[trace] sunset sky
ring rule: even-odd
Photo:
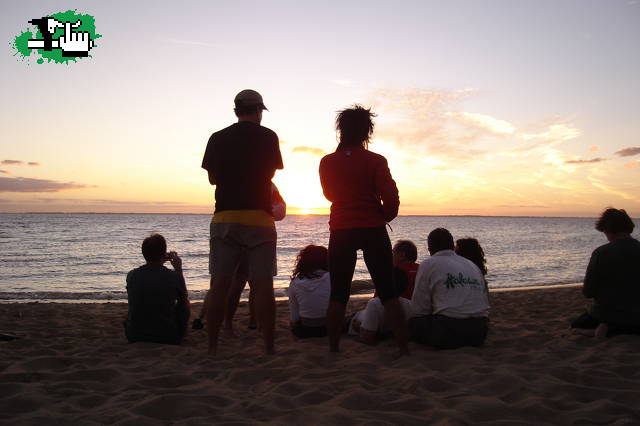
[[[213,211],[213,189],[200,165],[209,134],[234,123],[233,96],[244,88],[259,90],[268,108],[262,123],[279,134],[285,169],[277,172],[274,180],[286,199],[290,213],[326,213],[329,205],[322,195],[317,170],[321,156],[334,150],[337,144],[333,126],[336,111],[355,103],[371,106],[378,115],[371,150],[386,156],[400,191],[400,214],[472,215],[595,216],[607,205],[626,209],[634,218],[640,216],[640,2],[636,0],[586,1],[419,1],[244,1],[240,2],[80,1],[1,2],[0,29],[2,36],[0,118],[0,212],[52,211],[75,212],[173,212],[206,213]],[[94,16],[99,39],[91,57],[69,65],[36,63],[34,58],[22,60],[11,47],[14,37],[32,26],[26,21],[70,9]]]

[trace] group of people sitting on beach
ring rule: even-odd
[[[299,338],[328,336],[330,351],[338,352],[341,336],[345,331],[369,344],[386,335],[393,335],[402,354],[407,354],[409,335],[417,342],[441,348],[482,345],[487,336],[489,304],[484,252],[475,239],[454,240],[450,232],[443,228],[434,229],[427,237],[429,257],[418,266],[416,244],[402,239],[393,248],[385,226],[397,216],[400,203],[398,190],[384,157],[367,149],[374,129],[373,112],[357,105],[337,113],[336,126],[339,141],[336,151],[323,157],[319,165],[319,177],[324,195],[331,202],[328,247],[312,245],[302,248],[296,261],[289,290],[291,333]],[[250,288],[250,303],[257,327],[263,335],[265,353],[274,353],[275,305],[273,278],[276,273],[276,220],[282,219],[282,200],[271,181],[277,169],[283,169],[277,134],[260,125],[265,106],[259,92],[244,89],[236,96],[234,109],[238,122],[213,134],[208,142],[202,164],[211,185],[215,185],[215,211],[211,222],[209,268],[211,282],[201,315],[194,321],[194,329],[207,324],[209,354],[216,355],[221,326],[229,328],[243,288],[248,281]],[[595,250],[585,277],[584,294],[595,299],[593,310],[572,325],[582,332],[599,336],[623,332],[637,332],[640,327],[640,273],[640,242],[630,237],[634,224],[624,210],[606,209],[595,228],[605,233],[610,243]],[[190,312],[181,259],[176,252],[167,252],[166,242],[161,235],[154,234],[143,241],[142,250],[147,264],[130,272],[127,277],[129,312],[125,325],[127,340],[178,344],[186,333]],[[376,292],[364,310],[345,318],[357,256],[360,249]],[[172,264],[174,272],[162,266],[167,260]]]

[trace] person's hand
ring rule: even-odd
[[[72,28],[78,28],[82,21],[78,21],[73,25],[67,21],[64,25],[64,29],[65,33],[59,37],[59,45],[63,52],[64,53],[84,53],[88,54],[89,50],[93,47],[93,43],[88,32],[73,32]]]
[[[182,271],[182,261],[181,259],[175,251],[170,251],[168,254],[168,259],[175,270],[178,272]]]

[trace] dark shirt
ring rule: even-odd
[[[640,242],[632,238],[622,238],[599,247],[593,252],[588,266],[584,282],[583,291],[585,297],[594,298],[594,305],[592,309],[592,315],[601,321],[621,325],[640,325]]]
[[[330,230],[354,228],[374,227],[383,226],[398,215],[399,201],[398,189],[392,177],[385,158],[362,147],[341,148],[322,158],[319,169],[321,183],[325,197],[332,202],[329,222]]]
[[[271,213],[271,181],[276,169],[282,169],[283,167],[278,138],[275,132],[258,124],[244,121],[234,124],[213,134],[208,142],[201,167],[214,175],[216,187],[215,194],[216,204],[215,211],[234,210],[264,210]]]
[[[126,279],[128,298],[128,316],[126,328],[127,336],[130,341],[145,341],[174,343],[183,332],[179,327],[178,302],[185,302],[188,298],[184,279],[177,273],[162,265],[146,264],[129,272]]]

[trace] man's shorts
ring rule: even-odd
[[[247,274],[249,280],[271,277],[275,274],[276,256],[276,244],[277,236],[275,226],[262,226],[246,225],[235,223],[222,223],[210,222],[210,242],[209,271],[212,276],[225,276],[229,277],[234,275],[244,260],[247,265]]]

